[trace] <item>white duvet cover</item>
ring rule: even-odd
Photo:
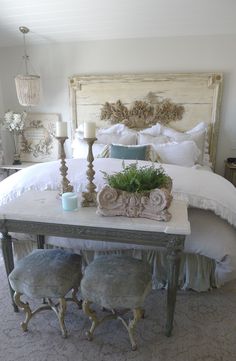
[[[185,248],[186,253],[202,255],[215,260],[215,282],[218,287],[227,281],[236,278],[236,191],[233,185],[222,177],[209,171],[166,164],[162,165],[166,172],[173,180],[173,196],[177,199],[185,199],[190,206],[189,215],[191,226],[191,235],[186,239]],[[22,194],[24,192],[31,189],[42,191],[48,189],[58,189],[61,177],[59,169],[60,165],[59,161],[33,165],[14,174],[0,182],[0,205],[8,202]],[[87,165],[87,161],[83,159],[67,159],[68,171],[68,178],[73,186],[75,191],[79,192],[84,191],[87,183],[86,175]],[[100,158],[94,160],[95,177],[94,182],[99,190],[104,183],[103,175],[101,170],[110,173],[116,172],[122,170],[122,161],[117,159],[104,158]],[[80,249],[94,249],[106,250],[110,248],[119,248],[119,245],[109,244],[102,242],[80,241]],[[150,165],[150,162],[144,161],[138,161],[140,166]],[[73,240],[67,240],[69,245],[73,246]],[[135,161],[125,161],[125,164],[133,163]],[[160,165],[155,164],[156,168]],[[130,248],[129,244],[126,248]]]

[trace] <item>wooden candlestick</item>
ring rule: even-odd
[[[60,154],[61,164],[60,171],[62,178],[60,190],[60,195],[61,195],[66,192],[73,192],[73,187],[70,183],[66,176],[67,176],[68,167],[67,167],[65,159],[66,159],[66,156],[64,148],[64,144],[67,138],[69,137],[56,137],[60,144]]]
[[[84,138],[88,145],[88,151],[87,162],[88,160],[87,173],[86,171],[88,182],[86,189],[89,191],[85,192],[82,192],[82,204],[81,202],[82,207],[87,207],[96,206],[97,204],[96,198],[97,198],[96,186],[93,182],[95,172],[93,168],[93,163],[94,159],[92,149],[93,143],[98,139],[96,138]]]

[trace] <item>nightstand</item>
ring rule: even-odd
[[[11,164],[0,165],[0,171],[1,169],[7,178],[11,173],[11,172],[15,172],[30,166],[35,164],[37,163],[26,162],[22,162],[22,164],[13,165]]]
[[[224,177],[228,180],[236,187],[236,163],[232,163],[225,161],[225,170]]]

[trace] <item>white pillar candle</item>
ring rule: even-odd
[[[67,192],[62,194],[62,206],[63,210],[68,211],[72,211],[77,209],[78,207],[78,197],[76,193],[72,192]]]
[[[67,137],[67,122],[57,121],[56,124],[56,137]]]
[[[96,124],[93,122],[85,122],[84,125],[84,138],[95,138],[96,136]]]

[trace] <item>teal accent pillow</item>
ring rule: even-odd
[[[110,153],[109,157],[112,158],[123,159],[142,160],[146,160],[147,158],[147,146],[129,146],[117,145],[111,144],[110,147]]]

